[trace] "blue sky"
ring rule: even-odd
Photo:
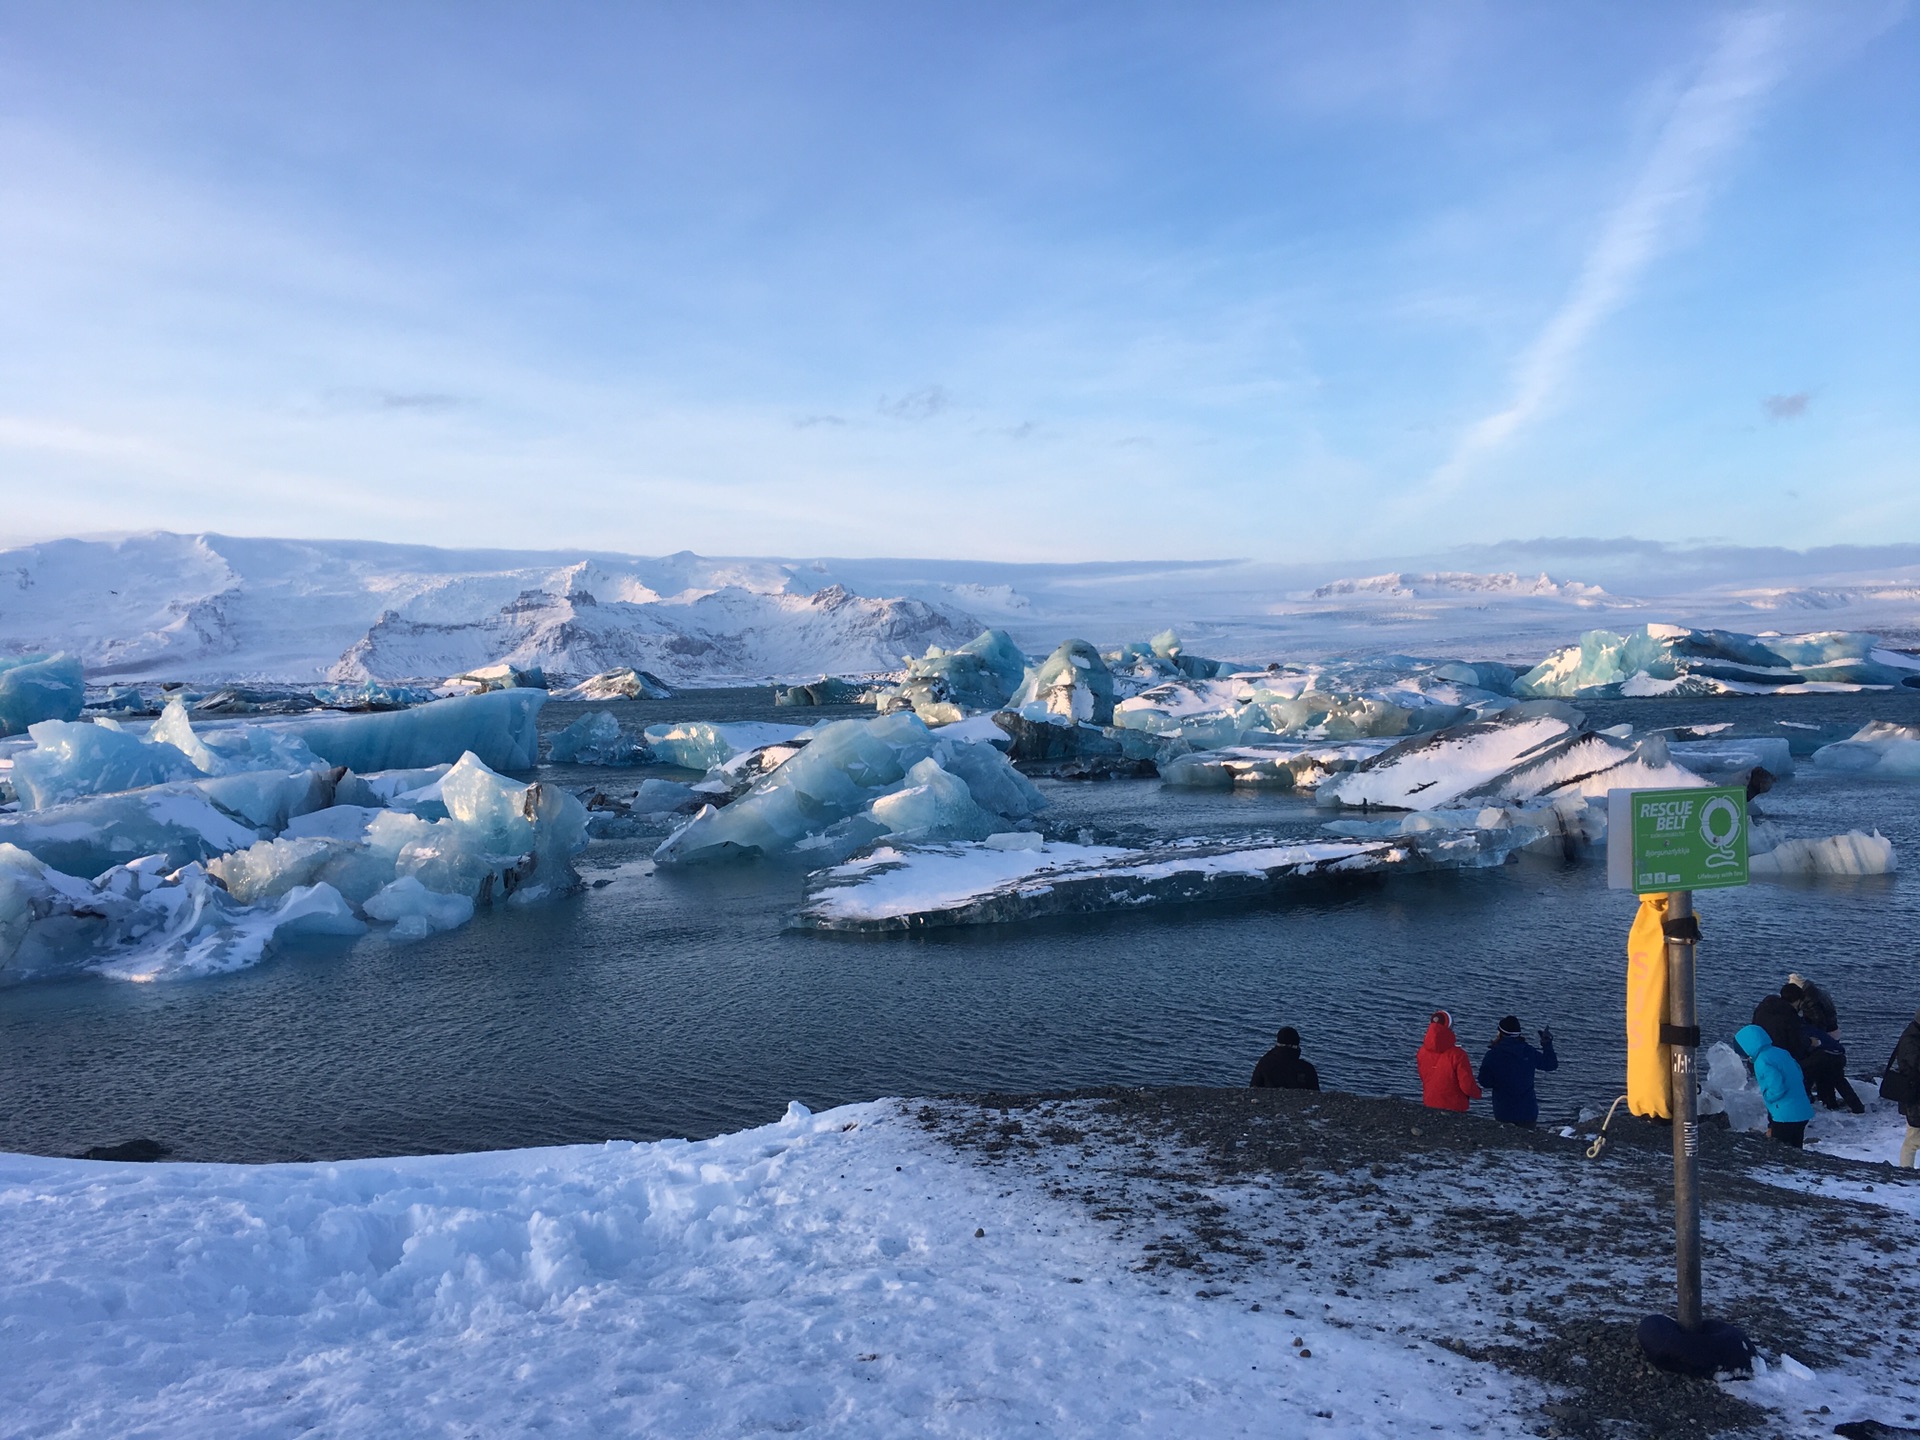
[[[1920,27],[1907,5],[1840,1],[1792,7],[1643,4],[1093,5],[0,5],[0,539],[161,528],[595,549],[1077,560],[1131,556],[1339,559],[1557,534],[1800,546],[1920,539]]]

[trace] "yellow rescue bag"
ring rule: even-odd
[[[1632,1114],[1671,1119],[1671,1048],[1659,1042],[1660,1026],[1668,1020],[1668,971],[1663,923],[1669,910],[1669,894],[1644,894],[1629,935],[1626,993],[1627,1061],[1627,1098]]]

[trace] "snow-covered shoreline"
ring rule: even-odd
[[[1514,1355],[1553,1349],[1556,1315],[1573,1324],[1664,1293],[1663,1236],[1641,1232],[1616,1255],[1571,1240],[1625,1231],[1658,1209],[1659,1145],[1628,1134],[1598,1163],[1574,1140],[1356,1097],[1201,1091],[853,1105],[713,1139],[291,1165],[121,1164],[0,1155],[0,1410],[9,1436],[546,1434],[1359,1435],[1536,1433],[1544,1415],[1575,1434],[1580,1404]],[[1919,1179],[1719,1136],[1708,1145],[1709,1284],[1715,1302],[1735,1305],[1780,1234],[1819,1230],[1826,1273],[1846,1293],[1888,1259],[1909,1268],[1920,1251]],[[1764,1406],[1773,1434],[1813,1434],[1857,1413],[1900,1424],[1916,1361],[1889,1357],[1900,1304],[1882,1305],[1882,1335],[1833,1353],[1816,1285],[1808,1312],[1748,1319],[1771,1366],[1755,1380],[1690,1392],[1689,1404]],[[1877,1110],[1835,1138],[1857,1149],[1899,1134]]]

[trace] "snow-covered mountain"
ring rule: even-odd
[[[1231,560],[1018,564],[953,560],[740,558],[453,549],[356,541],[301,541],[155,533],[108,541],[64,540],[0,551],[0,654],[65,648],[81,655],[93,679],[281,680],[437,678],[504,660],[570,677],[631,664],[685,684],[897,669],[903,656],[969,639],[983,624],[1004,627],[1030,652],[1044,653],[1070,635],[1105,647],[1176,628],[1190,652],[1250,662],[1389,652],[1533,662],[1587,630],[1660,621],[1745,631],[1868,630],[1909,649],[1920,645],[1920,546],[1825,552],[1682,550],[1639,541],[1501,543],[1476,553],[1358,567]]]

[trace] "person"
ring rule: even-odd
[[[1752,1023],[1761,1027],[1767,1034],[1772,1044],[1792,1057],[1797,1065],[1805,1058],[1811,1047],[1806,1037],[1801,1016],[1786,996],[1777,993],[1764,996],[1752,1012]]]
[[[1890,1058],[1881,1086],[1882,1097],[1899,1103],[1906,1127],[1899,1159],[1899,1168],[1915,1168],[1920,1162],[1920,1010],[1904,1029]]]
[[[1301,1056],[1301,1038],[1295,1027],[1287,1026],[1277,1030],[1275,1045],[1265,1053],[1257,1064],[1250,1083],[1253,1088],[1278,1088],[1319,1091],[1320,1085],[1316,1068]]]
[[[1538,1104],[1535,1089],[1535,1073],[1556,1070],[1558,1063],[1550,1029],[1539,1030],[1540,1047],[1538,1051],[1524,1039],[1518,1018],[1510,1014],[1500,1020],[1495,1038],[1479,1066],[1478,1082],[1491,1094],[1496,1121],[1532,1126],[1538,1119]]]
[[[1808,1053],[1800,1060],[1810,1090],[1829,1111],[1845,1107],[1859,1115],[1865,1108],[1846,1076],[1846,1049],[1839,1039],[1837,1011],[1827,993],[1795,973],[1779,992],[1795,1009],[1800,1016]]]
[[[1803,1146],[1806,1126],[1813,1116],[1813,1107],[1807,1093],[1800,1065],[1784,1048],[1774,1043],[1767,1030],[1759,1024],[1749,1024],[1735,1033],[1736,1047],[1751,1060],[1756,1081],[1769,1116],[1768,1136],[1776,1141],[1798,1148]]]
[[[1457,1042],[1449,1011],[1441,1009],[1432,1012],[1424,1040],[1417,1054],[1417,1066],[1421,1081],[1425,1107],[1466,1113],[1471,1099],[1480,1098],[1484,1093],[1475,1080],[1472,1065],[1465,1051]]]

